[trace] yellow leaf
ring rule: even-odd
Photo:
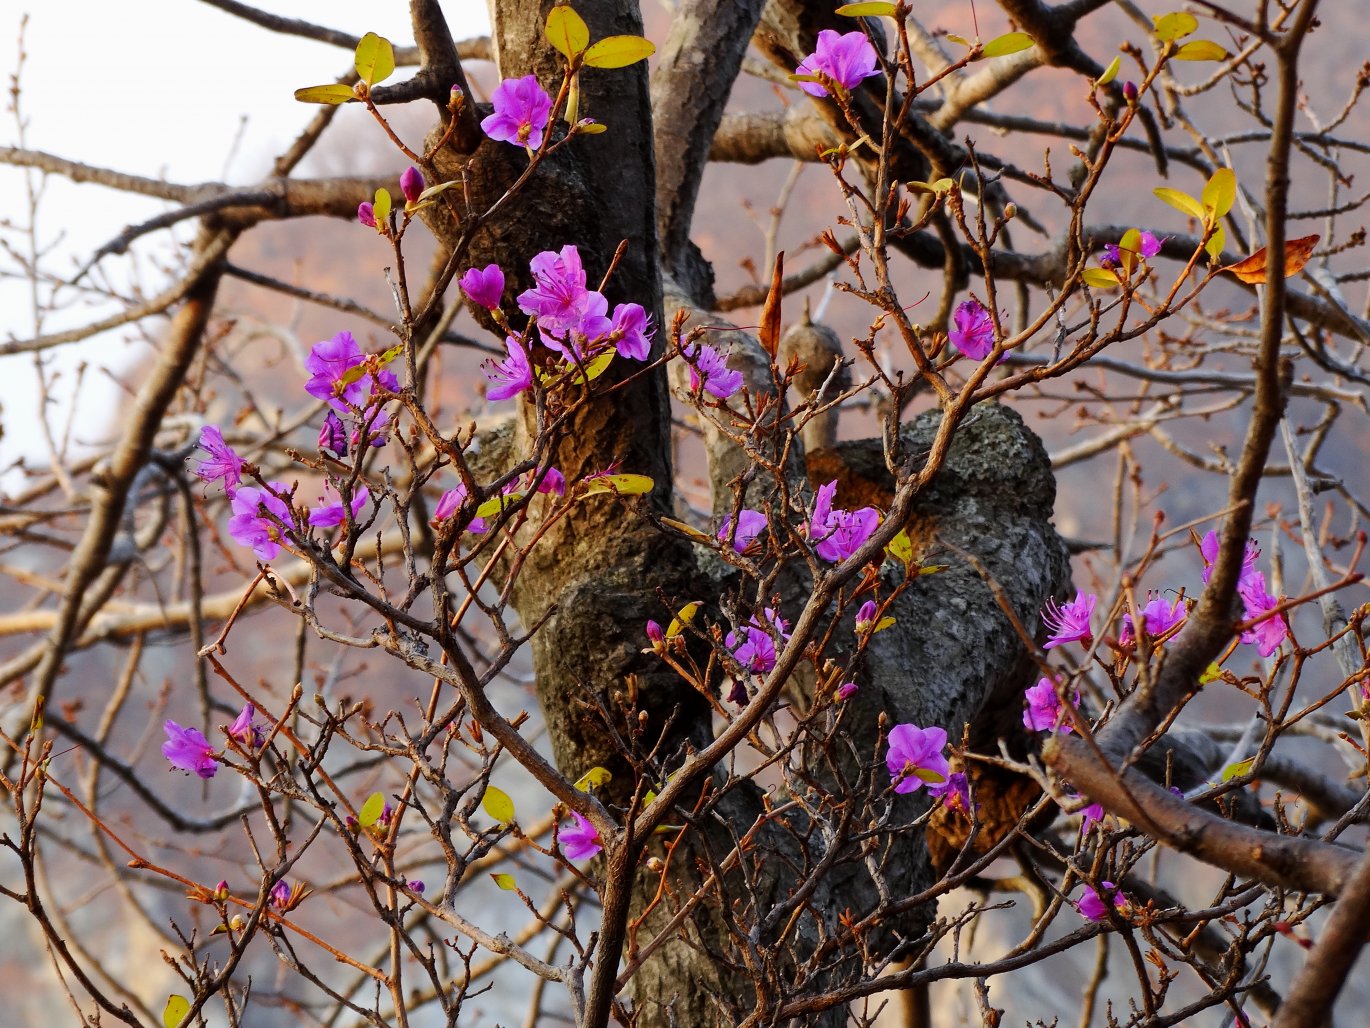
[[[1122,284],[1116,272],[1110,269],[1096,268],[1090,268],[1083,271],[1082,278],[1086,285],[1096,289],[1117,289]]]
[[[392,208],[392,200],[388,191],[384,188],[378,188],[375,194],[373,204],[373,214],[377,225],[382,225],[387,221]]]
[[[1007,55],[1025,50],[1033,46],[1035,42],[1031,36],[1023,32],[1011,32],[996,37],[984,45],[983,54],[984,58],[993,58]]]
[[[962,36],[948,33],[945,37],[948,41],[968,47],[968,48],[972,46],[971,42]]]
[[[358,813],[358,824],[364,828],[374,825],[379,819],[384,811],[385,799],[381,792],[373,792],[368,798]]]
[[[1229,212],[1235,200],[1237,184],[1235,173],[1229,168],[1218,168],[1207,182],[1201,195],[1201,201],[1205,211],[1211,212],[1214,218],[1221,218]]]
[[[694,601],[684,606],[672,620],[666,631],[666,638],[670,639],[680,635],[684,627],[692,622],[700,606],[700,601]]]
[[[589,28],[579,14],[569,6],[555,6],[549,11],[545,25],[545,34],[550,44],[567,58],[571,59],[585,50],[589,43]]]
[[[1176,12],[1153,17],[1154,33],[1159,40],[1163,42],[1175,41],[1194,32],[1198,26],[1198,21],[1193,15],[1183,12]]]
[[[1220,679],[1222,675],[1222,670],[1217,663],[1210,663],[1208,667],[1199,678],[1199,685],[1205,685]]]
[[[1140,251],[1141,241],[1140,232],[1135,228],[1131,228],[1124,233],[1119,243],[1119,253],[1125,277],[1130,277],[1136,264]]]
[[[950,565],[940,564],[934,564],[920,566],[918,574],[922,575],[930,575],[939,573],[948,569]]]
[[[392,46],[389,40],[369,31],[361,40],[356,48],[355,65],[358,76],[369,86],[373,86],[389,77],[395,71],[395,60]]]
[[[616,356],[616,350],[610,349],[593,359],[585,365],[584,381],[592,381],[604,373]]]
[[[496,821],[503,825],[512,824],[515,819],[515,807],[510,797],[500,789],[491,785],[487,785],[482,801],[482,807],[486,814]]]
[[[649,493],[654,487],[654,482],[650,477],[636,474],[614,474],[595,477],[587,482],[586,495],[614,492],[620,495],[632,495]]]
[[[1240,280],[1248,284],[1263,284],[1267,281],[1268,269],[1268,247],[1263,247],[1254,254],[1237,263],[1225,267],[1221,270],[1231,272]],[[1285,245],[1285,277],[1288,278],[1298,274],[1308,262],[1320,237],[1317,234],[1288,241]]]
[[[588,792],[605,784],[612,779],[612,773],[603,767],[597,766],[592,768],[579,778],[574,786],[578,791]]]
[[[1095,87],[1100,87],[1109,84],[1115,79],[1121,68],[1121,56],[1115,56],[1112,61],[1101,76],[1094,83]]]
[[[1225,230],[1223,226],[1218,225],[1205,243],[1205,250],[1209,255],[1211,261],[1220,261],[1225,245]]]
[[[1225,767],[1222,774],[1222,782],[1230,781],[1232,778],[1245,775],[1250,772],[1255,758],[1253,757],[1242,761],[1233,763]]]
[[[917,768],[912,772],[913,776],[926,783],[939,784],[945,782],[946,777],[937,772],[923,768]]]
[[[171,994],[168,999],[162,1015],[162,1021],[165,1028],[177,1028],[189,1012],[191,1003],[184,997],[178,994]]]
[[[577,124],[575,130],[577,134],[590,135],[602,134],[608,130],[608,126],[602,123],[587,120]]]
[[[661,523],[678,531],[695,541],[707,544],[713,544],[714,538],[708,534],[678,520],[662,517]]]
[[[296,100],[301,102],[334,105],[342,104],[356,98],[351,86],[338,83],[333,84],[305,87],[295,90],[293,95]]]
[[[886,548],[887,555],[907,565],[913,561],[913,546],[906,530],[901,529],[890,541]]]
[[[616,35],[602,38],[585,51],[584,62],[586,66],[604,69],[613,69],[626,67],[645,59],[656,52],[656,46],[645,38],[632,35]]]
[[[842,5],[834,12],[841,16],[850,17],[875,16],[895,16],[896,4],[889,2],[858,2]]]
[[[459,179],[454,179],[449,181],[430,186],[421,192],[418,199],[420,202],[432,199],[441,193],[453,187],[462,185]]]
[[[1185,44],[1173,55],[1175,59],[1189,61],[1219,61],[1227,59],[1230,55],[1228,51],[1220,45],[1214,42],[1206,40],[1196,40]]]
[[[872,629],[871,634],[875,634],[892,626],[897,622],[894,617],[887,616],[880,619]]]
[[[499,888],[506,891],[516,891],[517,887],[515,879],[511,874],[505,873],[494,873],[490,875]]]
[[[523,493],[513,492],[506,494],[501,494],[490,498],[478,506],[475,514],[476,518],[488,518],[496,516],[505,509],[523,498]]]
[[[1181,191],[1166,187],[1158,187],[1152,191],[1156,197],[1171,206],[1201,221],[1205,219],[1205,212],[1203,207],[1196,199]]]

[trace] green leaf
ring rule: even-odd
[[[592,768],[579,778],[574,786],[578,791],[588,792],[603,785],[612,780],[612,773],[603,767],[597,766]]]
[[[482,807],[486,814],[502,825],[512,824],[515,819],[515,807],[510,797],[500,789],[491,785],[487,785],[482,801]]]
[[[391,362],[403,352],[403,344],[399,344],[372,356],[368,359],[346,370],[339,378],[335,388],[340,389],[360,380],[374,369],[382,368]]]
[[[506,891],[515,891],[518,889],[513,875],[506,873],[494,873],[490,875],[499,888]]]
[[[1254,756],[1242,761],[1233,763],[1226,766],[1223,771],[1221,781],[1226,782],[1236,777],[1245,775],[1251,771],[1255,758]]]
[[[475,517],[480,518],[489,518],[494,517],[523,498],[523,494],[518,492],[512,492],[491,497],[477,507]]]
[[[1206,40],[1196,40],[1185,44],[1173,55],[1174,59],[1188,61],[1219,61],[1227,59],[1230,55],[1226,49],[1217,43]]]
[[[1175,12],[1153,17],[1154,31],[1155,36],[1162,42],[1168,42],[1177,40],[1194,32],[1198,26],[1198,21],[1193,15],[1183,12]]]
[[[1083,271],[1082,278],[1086,285],[1095,289],[1112,289],[1119,288],[1122,284],[1117,274],[1113,270],[1098,268],[1090,268]]]
[[[858,2],[842,5],[834,12],[841,16],[849,17],[878,16],[895,16],[896,4],[889,2]]]
[[[301,102],[331,105],[338,105],[356,99],[354,92],[351,86],[338,83],[301,88],[294,91],[294,99]]]
[[[634,474],[614,474],[595,477],[587,482],[586,495],[612,492],[621,495],[632,495],[650,493],[654,487],[654,481],[649,476]]]
[[[388,190],[382,187],[376,190],[373,203],[373,215],[378,226],[383,225],[387,222],[392,208],[392,200]]]
[[[1218,168],[1205,186],[1201,196],[1201,201],[1205,210],[1212,213],[1214,219],[1223,217],[1229,212],[1235,200],[1237,184],[1236,176],[1232,170],[1227,168]]]
[[[983,54],[984,58],[993,58],[1007,55],[1031,48],[1036,43],[1031,36],[1023,32],[1011,32],[996,37],[984,45]]]
[[[1121,56],[1115,56],[1112,61],[1099,78],[1095,80],[1094,85],[1097,87],[1101,87],[1110,83],[1115,79],[1119,72],[1121,67]]]
[[[390,76],[395,71],[395,61],[393,48],[389,40],[369,31],[358,44],[355,56],[355,67],[358,75],[369,87],[378,84]]]
[[[190,1008],[189,1000],[178,994],[170,994],[162,1014],[162,1022],[165,1028],[177,1028],[189,1012]]]
[[[1181,191],[1166,187],[1158,187],[1152,191],[1156,197],[1176,209],[1201,221],[1205,220],[1205,210],[1198,200]]]
[[[891,540],[886,548],[886,553],[891,557],[907,565],[913,561],[913,547],[912,542],[905,529],[901,529]]]
[[[446,182],[439,183],[429,187],[422,191],[418,198],[419,202],[430,200],[448,189],[461,185],[460,179],[454,179]]]
[[[656,46],[645,38],[632,35],[614,35],[599,40],[585,52],[584,62],[586,66],[604,69],[613,69],[626,67],[645,59],[656,52]]]
[[[385,801],[384,795],[379,792],[373,792],[365,802],[358,814],[358,823],[362,828],[367,828],[375,824],[379,819],[384,811]]]
[[[945,37],[948,41],[962,45],[969,48],[973,45],[970,41],[963,37],[955,34],[948,33]]]
[[[589,28],[579,14],[569,6],[555,6],[548,14],[545,25],[545,35],[551,45],[569,60],[586,50],[589,43]]]
[[[587,363],[583,375],[578,371],[575,380],[588,382],[598,379],[610,365],[616,356],[616,350],[611,348],[602,353]]]
[[[1205,249],[1212,261],[1220,261],[1225,247],[1225,228],[1219,224],[1215,229],[1205,244]]]

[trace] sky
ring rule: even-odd
[[[22,145],[89,164],[180,183],[208,181],[252,183],[317,110],[292,100],[294,88],[333,81],[352,63],[349,52],[298,37],[273,34],[196,0],[139,0],[135,4],[93,3],[88,0],[20,0],[0,6],[0,63],[8,86],[17,69],[21,31],[25,56],[20,78],[20,114],[26,122]],[[40,266],[59,279],[69,278],[78,261],[127,227],[168,207],[95,185],[75,185],[54,176],[47,178],[36,221],[39,245],[48,250]],[[130,333],[125,329],[72,346],[51,357],[59,377],[48,419],[60,433],[71,403],[68,385],[82,361],[90,365],[79,398],[73,436],[91,438],[111,423],[105,413],[121,399],[118,387],[94,367],[123,367],[147,352],[125,342]],[[15,482],[4,470],[19,456],[41,461],[45,450],[37,429],[38,389],[32,356],[0,357],[0,491]],[[320,23],[355,34],[373,30],[402,46],[412,43],[406,0],[261,0],[256,6],[271,13]],[[0,250],[0,340],[33,337],[35,325],[29,284],[15,278],[15,259]],[[37,185],[41,177],[0,164],[0,214],[4,244],[28,250],[28,211],[27,181]],[[124,258],[106,258],[111,281],[125,289],[133,271],[145,292],[153,295],[167,282],[156,265],[171,252],[165,232],[141,247],[134,265]],[[444,7],[457,39],[484,34],[489,25],[483,0],[447,0]],[[50,318],[42,327],[47,332],[73,327],[114,311],[84,304]],[[0,116],[0,146],[19,146],[22,138],[12,109]],[[177,238],[188,239],[194,229],[186,225]]]

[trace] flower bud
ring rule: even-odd
[[[420,880],[411,880],[407,883],[409,889],[413,892],[421,895],[425,889],[425,883]]]
[[[241,915],[235,914],[229,922],[229,927],[234,931],[241,931],[245,925],[245,921]]]
[[[372,228],[376,228],[376,221],[374,213],[374,208],[371,202],[367,201],[359,204],[357,212],[357,219],[360,224],[366,227]]]
[[[647,861],[647,867],[649,871],[655,874],[661,874],[665,869],[665,863],[658,856],[652,856]]]
[[[1134,102],[1138,99],[1139,93],[1137,85],[1131,81],[1125,81],[1122,86],[1122,93],[1125,99],[1130,103]]]
[[[403,172],[400,178],[401,191],[409,203],[416,203],[425,187],[425,181],[421,172],[415,167],[411,166]]]
[[[1003,217],[1005,221],[1013,220],[1016,216],[1018,210],[1016,204],[1012,202],[1006,204],[1003,211]]]
[[[229,886],[226,880],[221,880],[216,886],[213,896],[215,900],[225,900],[230,894]]]
[[[330,410],[327,414],[318,436],[318,445],[321,450],[328,450],[340,459],[347,456],[349,450],[347,430],[334,411]]]

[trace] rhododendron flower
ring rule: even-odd
[[[764,513],[749,509],[743,509],[738,513],[736,530],[733,540],[733,547],[737,553],[743,553],[768,527],[768,518]],[[717,534],[717,538],[722,542],[726,542],[733,527],[733,518],[730,514],[724,521]]]
[[[503,80],[490,96],[495,111],[481,121],[481,129],[492,139],[531,149],[540,148],[548,122],[552,103],[551,98],[539,85],[536,76],[531,75],[520,78]]]
[[[929,793],[940,800],[943,806],[950,810],[956,811],[968,817],[972,814],[972,806],[967,774],[958,771],[949,774],[946,781],[942,783],[933,783],[928,786]]]
[[[343,502],[336,489],[330,484],[326,484],[324,496],[325,503],[311,512],[307,523],[316,527],[332,527],[343,523],[346,519]],[[369,498],[369,489],[364,485],[360,484],[355,487],[350,505],[353,521],[358,520],[362,509]]]
[[[548,467],[537,487],[537,492],[544,494],[554,494],[560,496],[564,495],[566,486],[563,474],[556,467]],[[531,474],[536,478],[536,471]]]
[[[374,229],[378,226],[375,218],[373,202],[365,201],[358,205],[357,214],[357,219],[360,224],[366,227]]]
[[[690,364],[689,384],[691,391],[699,389],[702,383],[704,390],[720,400],[727,400],[743,385],[742,373],[728,368],[727,355],[706,344],[691,344],[682,351]]]
[[[1149,231],[1141,231],[1139,244],[1136,253],[1143,260],[1148,260],[1160,253],[1162,241]],[[1110,268],[1123,264],[1123,255],[1120,244],[1112,243],[1104,245],[1104,255],[1100,261],[1102,266]]]
[[[402,173],[400,179],[400,188],[407,202],[412,203],[417,202],[426,185],[424,177],[418,168],[411,166]]]
[[[818,555],[826,560],[836,563],[851,557],[866,541],[879,525],[879,512],[874,508],[868,507],[853,511],[832,508],[831,503],[836,491],[837,483],[835,479],[817,490],[814,511],[808,527],[809,537]]]
[[[949,775],[949,763],[942,752],[947,742],[946,730],[936,726],[924,729],[912,724],[898,724],[891,729],[888,737],[887,766],[895,793],[913,793],[925,785],[940,785],[946,783]]]
[[[872,600],[867,600],[857,612],[855,628],[858,634],[869,630],[875,623],[877,612],[877,604]]]
[[[228,728],[228,734],[246,748],[255,749],[261,746],[264,741],[264,731],[252,722],[255,716],[255,706],[248,702],[234,721]]]
[[[1074,641],[1079,641],[1087,645],[1093,640],[1090,621],[1097,599],[1095,595],[1078,591],[1075,600],[1059,605],[1053,600],[1048,600],[1041,614],[1043,622],[1052,634],[1043,647],[1048,649]]]
[[[1089,886],[1085,886],[1084,893],[1076,904],[1081,915],[1092,921],[1099,922],[1105,920],[1110,904],[1120,914],[1126,914],[1130,904],[1129,899],[1112,882],[1104,881],[1099,883],[1103,894]]]
[[[642,306],[634,303],[616,305],[611,321],[611,327],[608,337],[614,344],[619,355],[625,358],[642,361],[648,358],[654,333],[650,317]]]
[[[660,624],[654,620],[649,619],[646,623],[645,627],[645,631],[654,651],[658,651],[665,643],[665,637],[664,632]]]
[[[766,674],[774,668],[777,654],[775,641],[769,630],[750,623],[737,630],[729,632],[725,639],[725,645],[732,649],[734,658],[748,671],[758,674]],[[765,608],[764,613],[783,645],[789,641],[788,624],[772,608]]]
[[[815,75],[822,72],[845,90],[851,90],[867,78],[881,73],[876,69],[877,59],[876,51],[864,33],[857,31],[841,34],[833,30],[822,30],[819,34],[815,52],[805,57],[796,70],[796,75]],[[800,81],[799,88],[811,95],[821,97],[830,95],[826,87],[817,82]]]
[[[979,361],[987,357],[994,347],[994,324],[989,311],[976,300],[970,299],[958,304],[953,316],[953,325],[948,334],[950,342],[966,357]]]
[[[271,889],[269,895],[269,902],[279,909],[285,909],[290,899],[291,893],[291,889],[288,883],[283,879],[276,882]]]
[[[1204,561],[1202,580],[1204,584],[1208,584],[1220,550],[1220,536],[1216,530],[1210,530],[1203,538],[1200,545],[1201,555]],[[1259,573],[1255,567],[1260,555],[1259,545],[1253,540],[1248,539],[1238,582],[1239,589]]]
[[[573,825],[562,828],[558,835],[559,844],[566,858],[573,861],[579,861],[593,857],[602,851],[602,842],[596,830],[588,820],[578,813],[572,812]]]
[[[845,682],[840,685],[836,692],[836,696],[839,701],[844,701],[848,699],[858,691],[859,687],[856,682]]]
[[[1085,807],[1079,812],[1081,817],[1081,834],[1086,834],[1091,831],[1094,826],[1101,823],[1106,814],[1103,804],[1096,802]]]
[[[362,427],[367,430],[369,446],[378,447],[384,445],[386,433],[391,423],[390,414],[378,405],[373,404],[368,406],[359,418],[360,426],[350,433],[350,439],[353,446],[361,445]],[[382,376],[387,376],[395,389],[399,385],[390,372],[381,372]]]
[[[1183,623],[1187,617],[1187,608],[1182,598],[1177,598],[1169,605],[1162,597],[1156,596],[1150,599],[1141,612],[1144,629],[1147,635],[1153,639],[1161,637]],[[1124,614],[1118,645],[1126,647],[1134,642],[1134,623],[1131,614]]]
[[[1032,731],[1057,731],[1063,734],[1070,734],[1074,730],[1067,712],[1057,692],[1056,684],[1043,676],[1036,685],[1025,690],[1024,695],[1028,705],[1023,715],[1024,726]],[[1078,691],[1073,697],[1073,704],[1078,706],[1079,696]]]
[[[318,445],[321,450],[328,450],[339,458],[346,457],[349,451],[348,434],[340,419],[331,408],[326,415],[318,437]]]
[[[517,338],[509,336],[506,340],[507,357],[501,361],[488,359],[482,363],[482,372],[490,384],[486,394],[488,399],[496,401],[510,398],[532,387],[533,370],[525,349]]]
[[[241,475],[245,462],[231,447],[226,444],[219,428],[212,425],[204,425],[201,431],[198,446],[209,455],[209,459],[199,462],[194,469],[194,473],[205,482],[213,482],[222,479],[225,490],[230,494],[236,489],[241,480]]]
[[[499,265],[491,263],[481,270],[474,267],[467,270],[460,279],[460,286],[472,303],[493,310],[500,306],[505,284],[504,274]]]
[[[214,758],[215,750],[200,731],[192,727],[184,727],[169,719],[163,725],[168,740],[162,744],[162,753],[173,767],[188,772],[193,772],[203,779],[210,779],[216,774],[220,763]]]
[[[408,888],[413,892],[420,895],[424,893],[426,887],[424,881],[415,879],[416,880],[409,880],[407,883]]]
[[[464,502],[467,496],[467,491],[464,483],[460,483],[458,486],[443,493],[433,513],[432,522],[435,524],[448,518],[457,512]],[[472,519],[466,529],[478,535],[485,532],[488,526],[484,518],[477,517]]]
[[[288,488],[283,482],[275,481],[268,484],[271,491],[255,487],[240,487],[231,497],[231,509],[233,514],[228,523],[228,532],[239,544],[252,547],[255,555],[262,560],[270,560],[277,555],[283,531],[291,524],[291,513],[287,502],[272,493],[284,494]]]
[[[1261,657],[1272,657],[1289,633],[1284,615],[1280,613],[1265,618],[1242,633],[1240,642],[1255,644]],[[1261,572],[1256,572],[1238,586],[1238,592],[1244,604],[1244,620],[1250,621],[1265,615],[1279,605],[1279,599],[1268,593],[1264,576]]]
[[[591,294],[586,286],[586,275],[576,245],[567,244],[558,252],[544,251],[530,260],[530,268],[535,280],[535,287],[525,291],[517,297],[518,306],[525,313],[537,317],[540,329],[557,337],[579,327],[590,306]]]
[[[361,408],[365,399],[364,376],[344,386],[340,384],[347,372],[364,361],[366,356],[350,332],[342,331],[330,339],[314,344],[305,362],[306,368],[312,375],[305,385],[306,392],[326,402],[339,413],[348,413],[350,408]],[[389,370],[382,370],[375,374],[375,384],[386,390],[399,391],[398,379]]]

